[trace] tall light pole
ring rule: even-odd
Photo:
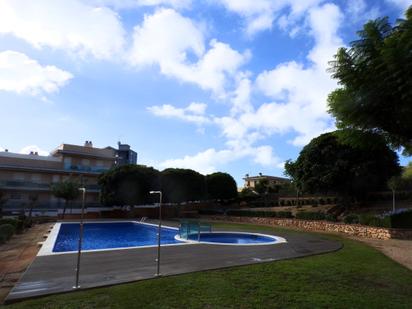
[[[85,197],[86,191],[85,187],[80,188],[79,189],[82,193],[82,201],[81,216],[79,232],[78,251],[77,260],[76,275],[76,279],[75,286],[72,288],[78,289],[76,288],[80,288],[79,282],[80,262],[81,255],[81,251],[83,236],[83,225],[84,213]]]
[[[162,217],[161,213],[162,207],[162,192],[160,191],[151,191],[148,193],[153,194],[159,194],[159,215],[158,232],[158,236],[157,234],[158,239],[157,256],[157,271],[155,275],[156,276],[160,276],[160,254],[161,236],[161,223]]]

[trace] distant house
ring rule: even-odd
[[[263,180],[267,181],[269,185],[269,186],[273,187],[280,186],[285,184],[289,184],[291,182],[290,179],[282,177],[272,176],[267,175],[263,175],[260,172],[258,176],[249,176],[249,174],[248,174],[243,178],[245,182],[244,184],[244,188],[248,188],[253,189],[255,188],[256,184]]]

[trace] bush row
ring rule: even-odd
[[[4,243],[11,238],[14,233],[15,233],[16,229],[14,225],[6,223],[7,224],[0,224],[0,244],[2,244]]]
[[[276,211],[278,212],[272,211],[264,211],[236,210],[228,210],[227,212],[226,210],[226,215],[235,216],[259,217],[266,217],[287,218],[293,218],[292,212],[288,211]]]
[[[391,214],[384,216],[380,216],[369,214],[363,214],[359,215],[355,214],[349,214],[344,218],[344,222],[348,224],[359,224],[378,227],[393,228],[403,228],[412,229],[412,210],[404,211],[399,213]]]

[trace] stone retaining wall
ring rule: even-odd
[[[233,222],[249,223],[254,224],[274,226],[294,227],[314,231],[337,232],[354,236],[378,239],[412,239],[412,230],[399,229],[383,228],[367,226],[356,224],[348,224],[325,221],[315,221],[295,219],[281,219],[275,218],[253,217],[222,216],[221,216],[208,216],[208,218],[215,220],[221,220]]]

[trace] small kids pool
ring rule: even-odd
[[[233,245],[264,245],[280,243],[286,242],[287,241],[283,238],[276,236],[255,233],[233,232],[203,232],[197,235],[193,234],[189,235],[188,240],[208,244]],[[183,240],[177,236],[176,239],[179,240]]]

